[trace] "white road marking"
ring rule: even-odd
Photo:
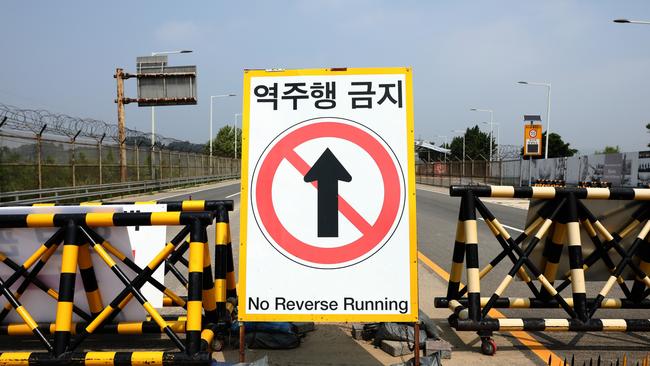
[[[508,225],[502,224],[503,227],[509,229],[522,233],[525,231],[518,228],[513,227]],[[478,218],[478,220],[486,221],[483,218]]]
[[[220,187],[211,187],[209,188],[201,189],[190,192],[184,193],[180,193],[182,194],[177,193],[173,195],[167,196],[160,198],[159,198],[155,201],[160,201],[171,198],[175,197],[191,195],[198,192],[206,191],[208,190],[222,188]],[[222,187],[226,187],[230,185],[224,185],[226,186],[222,186]],[[227,198],[231,196],[226,197]]]
[[[232,194],[225,197],[226,198],[230,198],[236,196],[240,194],[240,192],[239,192]]]

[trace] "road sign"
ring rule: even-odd
[[[524,156],[538,156],[542,155],[542,124],[533,124],[532,122],[529,124],[525,124],[524,129]]]
[[[142,107],[155,106],[182,105],[192,105],[197,104],[196,66],[167,66],[167,55],[160,55],[158,56],[145,56],[136,58],[138,83],[137,87],[138,93],[138,106]]]
[[[244,97],[240,278],[241,296],[239,314],[242,321],[413,321],[417,319],[417,271],[412,104],[411,97],[411,70],[407,68],[380,69],[246,70]]]

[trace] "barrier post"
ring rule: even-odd
[[[569,194],[567,202],[567,236],[569,260],[570,267],[574,310],[577,314],[580,320],[587,322],[588,318],[586,300],[586,290],[583,263],[580,230],[578,216],[577,200],[574,194]]]
[[[217,211],[215,227],[215,268],[214,285],[216,292],[216,306],[217,318],[219,322],[227,322],[229,319],[226,306],[228,281],[227,282],[228,259],[228,243],[230,243],[230,237],[228,211],[224,208],[221,208]]]
[[[452,257],[452,262],[448,284],[447,297],[448,300],[454,300],[460,298],[459,292],[460,282],[462,278],[462,273],[465,254],[465,232],[461,214],[459,214],[456,231],[456,235],[454,243],[454,247]],[[462,209],[465,205],[465,196],[461,197],[461,213],[463,212]]]
[[[186,330],[186,351],[189,356],[196,354],[200,351],[202,324],[202,287],[203,265],[204,244],[207,240],[205,228],[198,220],[194,220],[191,224],[190,232],[188,290]]]
[[[75,287],[75,282],[79,247],[77,239],[78,226],[71,220],[66,224],[65,231],[59,289],[59,296],[57,304],[55,328],[54,341],[54,352],[57,357],[66,351],[70,341]]]
[[[481,317],[480,300],[480,285],[478,253],[478,238],[474,198],[471,191],[467,191],[463,197],[465,202],[461,207],[461,220],[463,223],[465,238],[465,250],[467,266],[468,310],[469,319],[476,321],[480,321]]]

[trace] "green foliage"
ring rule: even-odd
[[[595,154],[605,154],[620,153],[620,149],[618,145],[614,146],[605,146],[604,150],[596,151]]]
[[[213,141],[213,156],[234,157],[235,147],[235,129],[231,126],[224,126],[218,131],[217,135]],[[237,157],[241,158],[241,146],[242,130],[238,128],[236,129],[237,137]],[[205,147],[205,153],[209,154],[209,142]]]
[[[471,128],[467,128],[464,135],[465,137],[465,154],[467,159],[478,160],[485,160],[490,158],[490,138],[489,134],[481,131],[478,125]],[[461,159],[463,155],[463,136],[455,136],[448,148],[451,148],[451,154],[457,158]],[[497,150],[497,145],[493,137],[492,142],[493,157]]]

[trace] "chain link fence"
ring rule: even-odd
[[[422,162],[416,164],[416,183],[440,186],[463,185],[521,185],[521,177],[528,173],[528,167],[527,163],[520,160],[506,160],[489,162],[484,160],[480,160],[429,162],[431,163]]]
[[[114,126],[95,120],[85,120],[43,111],[24,110],[0,104],[0,192],[110,184],[120,182],[119,147]],[[156,136],[157,143],[153,148],[150,144],[149,135],[135,130],[128,130],[126,142],[128,182],[216,176],[231,176],[240,174],[240,160],[226,157],[211,157],[204,153],[203,145]]]

